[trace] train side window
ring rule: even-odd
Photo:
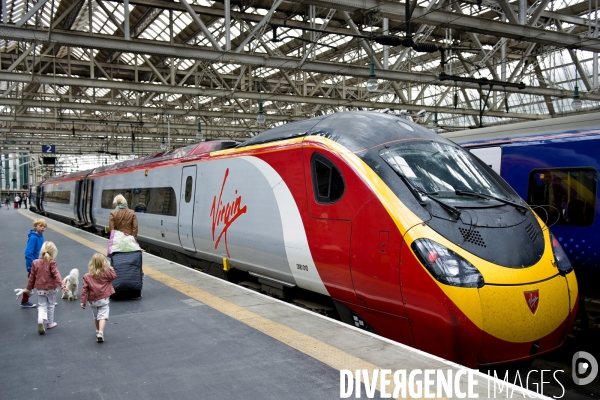
[[[316,153],[313,156],[311,161],[312,169],[313,187],[317,203],[324,203],[329,204],[337,202],[343,195],[345,191],[345,185],[343,177],[337,167],[328,158]]]
[[[69,204],[71,192],[69,191],[46,191],[48,192],[44,192],[43,199],[44,201],[54,203]]]
[[[174,190],[170,187],[162,187],[158,188],[137,188],[107,189],[102,191],[101,207],[105,209],[113,209],[113,200],[116,195],[121,194],[125,197],[130,208],[134,209],[135,212],[173,216],[177,216],[177,203]]]
[[[528,203],[534,207],[534,211],[544,220],[550,224],[577,226],[590,226],[594,223],[598,182],[598,170],[588,167],[575,168],[547,169],[534,170],[530,173],[528,189]]]
[[[192,176],[188,176],[186,180],[185,191],[185,202],[188,203],[189,203],[191,199],[191,195],[193,179]]]

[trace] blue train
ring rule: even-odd
[[[446,133],[440,134],[468,149],[503,177],[548,225],[554,236],[562,245],[575,269],[580,289],[580,314],[583,327],[599,329],[600,325],[600,203],[598,196],[598,171],[600,167],[600,112],[538,121]]]

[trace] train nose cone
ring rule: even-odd
[[[503,361],[520,359],[556,348],[562,343],[569,320],[570,309],[569,298],[569,289],[566,278],[558,276],[538,283],[518,285],[496,285],[490,284],[479,289],[483,319],[483,336],[481,349],[478,360],[481,364],[487,364]]]

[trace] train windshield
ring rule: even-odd
[[[412,141],[384,149],[380,152],[380,156],[404,179],[409,181],[417,191],[430,196],[446,197],[449,201],[464,202],[487,202],[482,197],[470,196],[465,194],[476,193],[491,197],[507,199],[508,195],[501,187],[476,161],[471,154],[465,150],[445,143],[429,141]]]

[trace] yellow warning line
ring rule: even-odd
[[[205,291],[166,274],[144,264],[143,268],[144,274],[157,281],[203,303],[212,308],[265,334],[337,370],[346,369],[351,371],[362,370],[369,370],[369,376],[373,377],[373,371],[383,369],[377,366],[320,341],[310,336],[278,323]],[[105,255],[106,247],[100,246],[90,241],[77,236],[49,222],[47,227],[85,246]],[[24,216],[33,220],[39,216],[32,216],[24,211],[18,211]],[[377,379],[377,389],[380,390],[380,379]],[[391,393],[390,387],[386,391]]]

